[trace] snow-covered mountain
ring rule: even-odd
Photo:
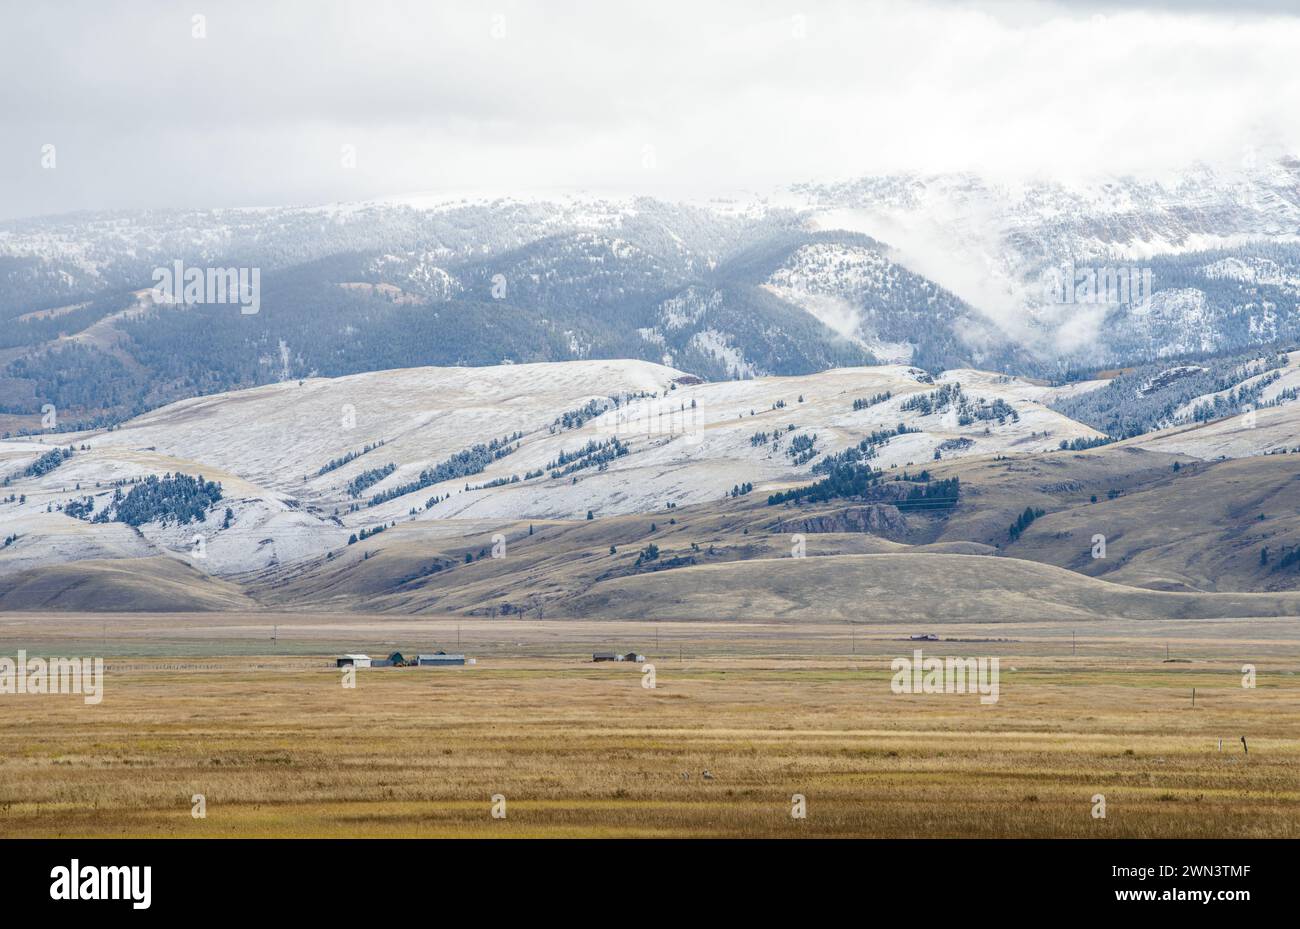
[[[999,182],[971,175],[869,177],[840,183],[795,185],[788,206],[810,211],[817,227],[855,229],[892,245],[896,260],[950,290],[1044,355],[1099,363],[1197,351],[1216,351],[1296,336],[1300,329],[1294,285],[1300,241],[1300,160],[1285,158],[1275,161],[1251,161],[1230,172],[1203,166],[1169,179],[1103,178],[1090,182]],[[1152,303],[1061,298],[1043,286],[1046,274],[1152,270],[1155,291],[1177,291]]]
[[[457,198],[423,197],[317,207],[85,214],[0,224],[0,429],[32,429],[43,406],[54,405],[73,423],[113,422],[176,399],[284,380],[416,366],[634,358],[670,365],[708,380],[811,373],[832,367],[907,362],[934,372],[963,365],[1047,377],[1072,369],[1233,350],[1300,338],[1300,162],[1285,159],[1227,173],[1202,168],[1165,181],[1120,178],[1088,183],[1001,183],[968,175],[871,177],[835,184],[801,185],[766,198],[688,202],[590,196]],[[225,304],[140,305],[154,270],[178,260],[199,268],[255,267],[261,271],[261,312],[245,316]],[[1125,287],[1117,295],[1097,282],[1118,277]]]

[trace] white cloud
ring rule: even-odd
[[[582,188],[690,195],[879,172],[972,170],[994,175],[1170,172],[1194,160],[1235,161],[1248,143],[1300,150],[1300,80],[1294,66],[1300,18],[1272,16],[1265,0],[1249,15],[1182,14],[1163,2],[1128,11],[1100,2],[1070,9],[1053,3],[874,2],[583,4],[536,3],[225,3],[209,10],[206,39],[191,39],[189,6],[123,2],[36,6],[8,11],[0,51],[0,214],[9,216],[98,207],[284,203],[353,198],[412,190]],[[58,170],[41,171],[40,147],[58,145]],[[357,146],[356,168],[340,167],[342,144]],[[492,37],[496,13],[504,15],[504,38]],[[646,146],[654,146],[654,169],[644,167]]]

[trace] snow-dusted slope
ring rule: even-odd
[[[1269,454],[1300,452],[1300,401],[1291,401],[1280,406],[1255,410],[1194,426],[1177,427],[1128,440],[1129,444],[1158,451],[1190,455],[1201,459],[1238,458]]]
[[[282,384],[177,402],[106,432],[0,442],[0,469],[13,477],[56,443],[77,448],[71,459],[40,477],[17,477],[5,491],[26,501],[0,503],[0,523],[20,540],[0,552],[0,571],[82,558],[171,553],[219,574],[300,560],[342,546],[351,533],[401,520],[563,518],[655,511],[718,499],[738,485],[753,484],[757,492],[811,478],[818,461],[905,422],[910,431],[881,444],[873,464],[880,467],[926,466],[939,448],[944,457],[1030,452],[1055,448],[1061,440],[1097,434],[1045,407],[1053,389],[978,371],[951,372],[938,379],[907,365],[838,369],[803,377],[700,383],[672,368],[641,361],[590,361],[481,368],[418,368]],[[59,512],[71,500],[92,496],[98,513],[111,499],[115,481],[177,471],[222,482],[225,497],[205,523],[186,526],[92,524]],[[903,409],[909,399],[959,382],[970,405],[1005,402],[1014,415],[962,423],[955,409]],[[478,472],[421,483],[421,473],[493,439],[509,451]],[[353,496],[348,483],[375,469],[388,472]],[[602,462],[582,458],[583,449],[623,449]],[[378,446],[322,474],[320,469],[367,446]],[[564,426],[564,415],[586,408],[580,426]],[[796,439],[811,443],[817,454],[799,456]],[[223,528],[225,506],[233,510],[230,528]],[[878,401],[855,411],[854,400]]]
[[[770,292],[799,306],[840,335],[857,343],[882,361],[904,363],[912,361],[913,345],[905,340],[891,340],[881,333],[897,328],[895,319],[881,319],[869,304],[887,296],[898,284],[900,269],[876,250],[833,243],[814,243],[798,249],[788,262],[774,272],[765,286]],[[938,288],[925,281],[931,292],[926,299],[913,304],[911,322],[933,314]],[[924,324],[935,325],[941,321],[930,318]]]

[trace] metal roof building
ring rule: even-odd
[[[429,666],[435,667],[439,666],[462,665],[466,664],[466,657],[462,654],[451,654],[439,653],[437,654],[421,654],[417,656],[417,665],[422,667]]]

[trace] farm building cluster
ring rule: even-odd
[[[632,651],[625,653],[611,652],[597,652],[593,654],[592,662],[636,662],[638,663],[646,661],[644,655]]]
[[[474,665],[477,661],[462,654],[449,654],[442,651],[433,653],[419,654],[408,657],[399,652],[394,652],[385,658],[373,658],[369,655],[357,653],[340,655],[336,659],[336,667],[370,668],[387,667],[440,667]]]

